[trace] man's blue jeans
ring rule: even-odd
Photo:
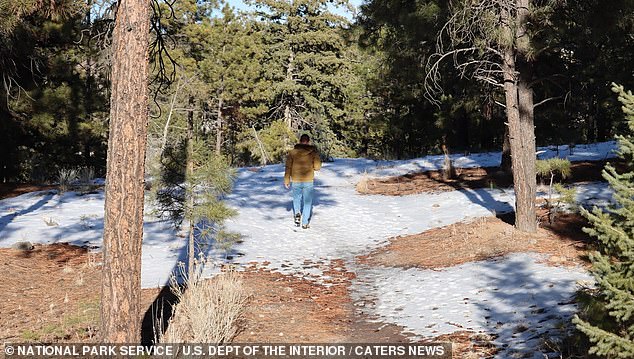
[[[293,182],[292,185],[293,209],[295,214],[302,213],[302,225],[307,225],[310,219],[312,211],[312,204],[313,198],[314,186],[313,182]]]

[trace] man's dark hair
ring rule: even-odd
[[[310,141],[310,137],[306,134],[302,134],[300,137],[300,143],[308,143]]]

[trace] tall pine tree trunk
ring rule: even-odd
[[[294,52],[292,48],[289,55],[286,76],[286,81],[293,81],[294,63]],[[293,125],[290,105],[288,102],[290,100],[286,100],[287,102],[285,106],[284,111],[284,120],[288,128],[291,129]],[[288,94],[292,98],[294,94]]]
[[[520,73],[518,85],[519,125],[520,136],[519,147],[519,155],[515,163],[521,163],[521,166],[514,176],[521,176],[521,189],[515,189],[517,206],[516,227],[522,231],[531,232],[537,232],[537,222],[535,205],[536,191],[536,152],[535,143],[533,90],[530,88],[528,78],[530,73],[529,64],[523,64],[520,68]]]
[[[521,135],[520,140],[520,152],[517,161],[522,164],[517,175],[522,177],[522,187],[520,191],[516,190],[516,203],[518,203],[516,227],[522,231],[537,232],[537,222],[535,205],[536,193],[536,152],[534,118],[534,107],[533,90],[530,84],[532,80],[532,64],[526,53],[531,45],[526,26],[529,14],[530,0],[517,0],[517,21],[518,27],[517,31],[518,63],[517,69],[519,70],[518,83],[519,126]]]
[[[531,110],[529,114],[526,101],[528,95],[526,91],[527,83],[520,79],[515,60],[516,51],[512,47],[503,48],[502,70],[503,74],[507,119],[509,130],[509,139],[511,150],[512,169],[515,195],[516,196],[515,207],[516,213],[515,226],[518,230],[531,233],[537,231],[535,204],[535,194],[536,182],[535,167],[534,128],[532,128],[532,96],[530,106]],[[502,20],[506,24],[503,35],[509,39],[513,36],[510,24],[516,23],[507,9],[502,9]],[[518,11],[519,24],[523,24]],[[525,36],[524,31],[517,31]],[[522,87],[522,93],[520,97],[520,87]],[[519,3],[524,0],[518,0]]]
[[[187,117],[187,138],[186,169],[186,198],[185,196],[187,216],[189,224],[188,237],[188,277],[193,278],[194,265],[195,261],[195,231],[194,208],[195,203],[194,194],[194,182],[193,178],[194,170],[194,97],[189,97],[189,107]]]
[[[148,63],[149,17],[150,4],[148,0],[120,0],[117,11],[112,48],[113,54],[111,79],[112,83],[105,197],[105,209],[103,247],[103,272],[101,297],[102,341],[112,343],[138,343],[140,339],[140,304],[141,250],[143,234],[144,184],[144,168],[148,119]]]

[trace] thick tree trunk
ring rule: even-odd
[[[521,134],[520,141],[520,153],[516,162],[521,162],[520,171],[516,174],[522,178],[521,183],[523,184],[519,191],[516,186],[517,217],[516,224],[517,228],[527,232],[536,232],[537,226],[535,205],[536,191],[536,147],[535,143],[533,90],[529,85],[528,78],[530,78],[530,64],[525,64],[520,67],[520,76],[518,86],[519,112],[520,121],[519,125]]]
[[[144,184],[144,169],[148,115],[148,63],[149,17],[150,4],[148,0],[121,0],[118,7],[113,37],[112,86],[107,163],[103,249],[103,274],[101,299],[102,341],[110,343],[138,343],[140,339],[140,295],[141,249],[143,234]]]
[[[189,106],[187,118],[187,142],[186,165],[186,209],[189,226],[188,235],[188,277],[192,279],[194,270],[195,256],[195,231],[194,208],[194,182],[193,182],[194,166],[194,97],[189,97]]]
[[[535,143],[533,121],[533,109],[532,92],[528,87],[525,76],[517,72],[516,57],[518,50],[509,47],[503,50],[502,72],[503,71],[507,118],[509,130],[509,139],[511,150],[511,157],[514,188],[516,199],[516,213],[515,226],[518,230],[526,232],[536,232],[537,228],[535,204],[536,177],[535,170]],[[502,9],[502,19],[508,26],[504,28],[504,36],[510,39],[512,35],[511,24],[518,23],[519,27],[516,34],[515,42],[519,49],[527,48],[528,36],[525,32],[524,21],[528,7],[527,0],[517,0],[518,12],[516,21],[512,20],[507,10]]]
[[[85,21],[89,26],[88,41],[87,48],[88,52],[86,58],[86,73],[85,88],[84,103],[86,116],[91,123],[93,120],[93,78],[92,68],[94,64],[93,63],[92,53],[90,40],[92,37],[92,24],[91,13],[92,1],[88,0],[87,3],[87,7]],[[84,148],[82,149],[86,166],[91,166],[91,147],[88,139],[84,138]]]
[[[530,37],[525,26],[529,16],[530,0],[517,0],[517,19],[518,26],[517,35],[517,45],[519,49],[519,57],[518,99],[520,123],[520,153],[516,162],[522,164],[516,175],[521,176],[523,185],[520,191],[516,190],[517,213],[516,218],[516,227],[522,231],[537,232],[537,224],[535,204],[536,192],[536,152],[534,118],[534,106],[533,91],[530,85],[532,78],[532,65],[526,54],[527,49],[531,46]]]

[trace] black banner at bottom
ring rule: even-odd
[[[5,343],[4,348],[4,353],[7,358],[95,358],[130,357],[177,358],[181,357],[194,358],[259,358],[276,359],[315,358],[386,359],[390,358],[409,359],[425,358],[442,359],[452,359],[452,343],[341,343],[319,344],[300,343],[292,344],[273,344],[269,343],[249,344],[245,343],[224,345],[199,343],[187,344],[162,344],[150,346],[115,344],[15,344]]]

